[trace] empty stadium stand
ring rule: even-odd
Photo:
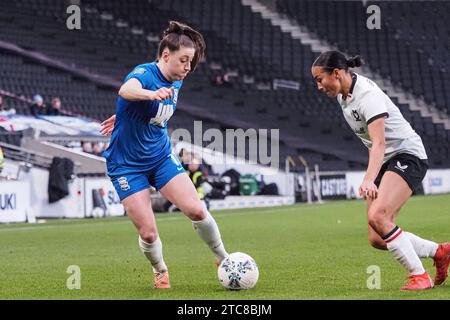
[[[310,66],[316,55],[308,45],[303,45],[237,0],[96,1],[92,0],[81,1],[82,15],[82,29],[71,31],[65,27],[67,2],[52,0],[17,0],[0,12],[0,40],[14,44],[26,50],[40,53],[86,72],[110,77],[120,81],[136,64],[154,60],[159,37],[168,20],[176,19],[187,22],[202,31],[207,41],[207,57],[195,73],[189,76],[182,92],[177,113],[169,123],[172,129],[180,128],[193,129],[193,120],[203,120],[203,128],[257,128],[280,128],[280,163],[289,155],[295,158],[300,154],[311,164],[319,164],[322,170],[364,169],[368,153],[347,126],[336,103],[318,92],[310,75]],[[440,108],[448,107],[448,93],[444,90],[448,74],[442,71],[448,61],[445,45],[423,49],[423,56],[429,49],[433,61],[432,65],[412,48],[419,48],[423,43],[405,36],[411,48],[395,42],[388,31],[366,36],[353,32],[362,24],[356,19],[326,19],[348,21],[343,27],[335,21],[316,19],[319,13],[332,17],[333,10],[342,15],[359,13],[365,18],[365,7],[358,1],[333,4],[323,1],[299,1],[282,0],[278,2],[278,9],[290,15],[325,39],[338,45],[341,50],[364,55],[370,67],[395,81],[399,80],[404,88],[418,94],[435,103]],[[43,65],[32,59],[0,49],[0,88],[29,97],[39,92],[47,100],[54,96],[60,96],[66,109],[100,120],[113,113],[118,88],[101,84],[64,70]],[[448,166],[450,131],[393,99],[423,139],[429,154],[432,167]],[[288,80],[299,84],[299,90],[284,89],[273,90],[274,79]],[[216,74],[231,73],[231,82],[227,85],[216,86],[212,81]],[[12,106],[21,113],[28,114],[28,104],[10,101]],[[396,26],[400,20],[392,12],[385,28]],[[435,35],[445,36],[448,27],[443,26]],[[427,29],[429,33],[443,25],[437,24]],[[419,66],[423,72],[419,73],[411,66]],[[396,6],[383,1],[382,6]],[[400,59],[403,54],[408,57],[407,61]],[[439,13],[429,9],[430,15]],[[424,75],[418,81],[417,74]]]

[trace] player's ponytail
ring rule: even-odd
[[[183,24],[179,22],[175,21],[169,21],[169,26],[165,29],[163,33],[163,37],[164,37],[172,33],[181,34],[183,34]]]
[[[347,60],[347,66],[351,68],[360,67],[362,64],[362,60],[360,56],[358,55],[355,56],[348,59]]]
[[[191,63],[191,70],[194,71],[199,62],[203,59],[205,55],[206,45],[203,37],[201,33],[197,31],[185,24],[175,21],[170,21],[168,27],[164,30],[163,34],[163,38],[159,44],[158,53],[158,60],[162,55],[164,49],[167,48],[171,51],[175,51],[179,50],[182,46],[196,49],[195,50],[194,58]]]
[[[324,52],[314,61],[313,66],[321,67],[326,70],[330,73],[335,69],[343,69],[347,72],[349,68],[359,67],[363,64],[361,57],[357,55],[348,59],[346,58],[344,54],[338,51],[328,51]]]

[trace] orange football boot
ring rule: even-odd
[[[400,288],[400,290],[422,290],[429,289],[433,287],[433,282],[429,276],[427,272],[424,273],[419,275],[411,275],[406,278],[407,279],[411,280],[408,284]]]
[[[164,271],[166,272],[155,272],[154,275],[154,288],[157,289],[166,289],[170,288],[169,274],[168,271]]]
[[[442,243],[441,245],[440,243],[433,259],[434,261],[434,265],[436,268],[436,273],[435,278],[434,285],[439,285],[443,284],[446,280],[448,276],[448,270],[450,262],[450,243]]]

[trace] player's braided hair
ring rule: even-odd
[[[167,48],[171,51],[175,51],[179,50],[182,46],[196,49],[195,50],[194,58],[191,63],[191,70],[194,71],[199,62],[204,58],[205,54],[206,45],[202,34],[185,24],[175,21],[170,21],[167,29],[163,33],[163,39],[160,41],[158,51],[158,60],[162,55],[164,49]]]
[[[313,66],[321,67],[325,69],[330,73],[335,69],[343,69],[347,71],[349,68],[360,67],[363,63],[361,57],[357,55],[348,59],[346,58],[344,54],[338,51],[327,51],[322,53],[314,62]]]

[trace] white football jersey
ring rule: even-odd
[[[427,155],[420,136],[416,133],[408,122],[404,118],[398,108],[384,92],[371,80],[356,73],[352,73],[353,80],[349,95],[344,101],[342,94],[337,95],[337,100],[341,106],[345,118],[348,123],[354,132],[362,141],[369,150],[372,146],[368,130],[368,125],[375,120],[381,117],[385,117],[385,142],[386,146],[384,162],[388,160],[398,153],[405,153],[414,155],[421,159],[427,159]]]

